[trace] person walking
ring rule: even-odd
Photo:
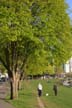
[[[38,95],[39,97],[42,96],[42,88],[43,88],[41,83],[39,83],[38,86]]]
[[[58,85],[54,84],[53,89],[55,96],[57,96],[58,92],[57,86]]]

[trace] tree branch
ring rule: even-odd
[[[9,78],[10,77],[12,77],[12,72],[9,68],[4,61],[0,55],[0,60],[3,65],[8,71]]]

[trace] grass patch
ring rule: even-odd
[[[11,100],[8,101],[15,106],[17,108],[39,108],[37,98],[37,86],[39,82],[41,82],[43,86],[43,94],[41,98],[45,106],[45,108],[72,108],[72,88],[70,88],[58,85],[58,96],[54,96],[53,89],[53,84],[56,82],[53,80],[48,80],[50,81],[42,80],[31,80],[29,81],[24,81],[22,87],[23,85],[23,89],[19,91],[19,97],[17,100],[13,100],[9,101]],[[50,94],[48,95],[50,96],[46,96],[46,93]]]

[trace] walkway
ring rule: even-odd
[[[45,107],[42,101],[39,97],[37,97],[39,108],[45,108]]]
[[[7,94],[9,90],[8,86],[7,88],[4,82],[3,84],[0,84],[0,108],[14,108],[11,104],[5,101],[5,97]]]

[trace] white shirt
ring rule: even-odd
[[[37,89],[42,90],[42,86],[39,82],[38,87],[39,88]]]

